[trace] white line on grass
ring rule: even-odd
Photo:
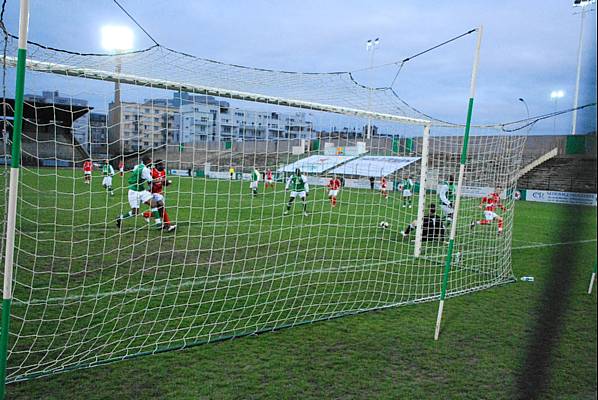
[[[314,270],[304,270],[288,272],[279,272],[256,275],[251,275],[225,276],[207,280],[202,280],[195,278],[190,281],[185,281],[178,284],[168,284],[159,286],[141,287],[136,287],[115,291],[83,295],[75,295],[63,297],[55,297],[43,299],[27,301],[19,301],[15,299],[14,305],[31,305],[74,301],[88,299],[93,299],[98,300],[107,297],[115,296],[134,293],[149,292],[161,292],[173,288],[179,289],[190,286],[212,284],[216,283],[251,279],[259,282],[260,280],[284,276],[289,278],[311,273],[327,273],[340,272],[357,267],[352,265],[350,266],[318,269]],[[596,238],[583,240],[544,244],[536,244],[512,247],[512,250],[526,249],[548,247],[596,242]],[[378,265],[386,265],[388,261],[361,265],[355,271]],[[403,259],[394,261],[398,263],[409,260]]]

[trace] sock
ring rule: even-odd
[[[413,224],[409,224],[407,228],[406,228],[404,232],[406,233],[404,234],[409,234],[414,228],[415,230],[415,226]]]
[[[143,217],[146,218],[150,218],[152,216],[152,212],[150,211],[147,211],[143,212]]]
[[[332,205],[336,205],[337,201],[336,197],[332,197]]]
[[[499,232],[503,230],[503,220],[501,219],[499,220],[498,221],[498,228]]]
[[[482,225],[486,225],[490,223],[490,221],[488,220],[483,219],[483,220],[478,221],[478,224]]]
[[[303,212],[307,212],[306,210],[307,208],[307,204],[304,200],[303,205]]]
[[[163,219],[164,223],[169,224],[172,222],[170,220],[168,214],[164,208],[163,211]]]
[[[160,213],[158,208],[152,208],[151,210],[153,215],[155,219],[155,223],[157,224],[161,224],[161,222]]]
[[[126,214],[122,214],[118,217],[121,219],[126,219],[134,216],[133,212],[131,211],[130,211]]]

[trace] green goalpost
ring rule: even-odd
[[[12,297],[12,287],[16,216],[21,148],[21,134],[23,122],[23,103],[26,66],[29,13],[29,0],[20,0],[19,34],[15,98],[14,122],[12,144],[12,154],[10,172],[10,183],[7,216],[6,243],[5,251],[2,314],[0,338],[0,399],[4,398],[5,393],[7,362],[7,355]]]

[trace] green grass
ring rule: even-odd
[[[397,229],[413,218],[416,210],[402,209],[394,197],[387,201],[366,190],[343,190],[338,210],[330,211],[323,188],[312,191],[309,218],[302,217],[296,205],[292,215],[282,218],[286,194],[280,189],[252,200],[247,187],[236,182],[176,179],[167,199],[180,226],[176,236],[159,235],[139,221],[128,221],[121,235],[111,224],[126,202],[120,190],[113,199],[102,193],[97,176],[91,188],[65,171],[42,170],[25,172],[20,206],[18,271],[11,331],[21,335],[9,364],[13,373],[21,366],[37,364],[50,371],[53,359],[92,362],[108,355],[123,357],[139,352],[267,330],[284,325],[298,325],[293,328],[153,355],[8,385],[9,398],[399,398],[514,398],[520,393],[522,377],[529,373],[531,340],[537,337],[536,323],[546,309],[544,289],[553,287],[553,257],[560,257],[572,280],[570,291],[554,293],[566,306],[553,343],[547,343],[543,351],[551,356],[545,369],[547,379],[542,398],[596,398],[596,295],[585,295],[595,255],[595,241],[559,246],[550,244],[596,238],[596,208],[518,203],[514,225],[512,262],[515,275],[535,275],[535,283],[519,282],[447,300],[440,342],[432,340],[437,302],[385,309],[306,325],[300,323],[401,303],[408,304],[439,293],[443,245],[426,245],[426,259],[415,262],[411,256],[413,245],[398,238]],[[451,290],[472,290],[481,285],[505,282],[510,276],[501,268],[508,259],[500,257],[509,239],[497,238],[492,228],[469,232],[466,222],[480,214],[473,201],[465,203],[463,224],[459,228],[463,258],[451,275]],[[380,220],[391,221],[392,231],[382,231],[376,226]]]

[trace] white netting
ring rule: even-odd
[[[421,117],[388,91],[376,91],[369,103],[369,90],[354,83],[347,74],[293,74],[242,68],[196,59],[160,48],[121,57],[123,73],[138,76],[137,85],[123,84],[117,89],[122,102],[114,102],[114,82],[96,82],[87,89],[84,68],[109,74],[116,69],[116,57],[74,55],[33,47],[30,57],[39,63],[62,64],[60,73],[77,76],[53,78],[57,88],[78,83],[63,105],[56,98],[26,97],[22,152],[23,164],[19,191],[13,303],[7,380],[14,381],[151,353],[375,309],[439,298],[449,225],[437,193],[439,184],[457,174],[462,141],[461,127],[432,127],[427,160],[426,190],[420,189],[423,135],[393,139],[382,134],[403,133],[405,125],[373,119],[373,139],[363,138],[368,110],[398,116]],[[504,283],[511,278],[510,249],[515,179],[525,138],[497,130],[473,128],[463,198],[447,295],[456,295]],[[141,217],[125,219],[118,230],[114,218],[129,211],[127,179],[144,154],[165,161],[172,184],[165,188],[165,207],[177,231],[156,230]],[[423,216],[431,203],[437,204],[439,221],[448,226],[444,238],[421,241],[421,256],[415,257],[416,222],[406,239],[400,234],[417,218],[419,197],[425,193]],[[362,113],[332,114],[305,108],[280,107],[283,101],[244,102],[235,97],[210,99],[213,89],[198,90],[205,86],[260,95],[355,109]],[[480,198],[499,183],[505,190],[504,234],[497,236],[497,224],[470,229],[470,222],[481,219]],[[310,188],[305,216],[299,195],[287,210],[290,193],[285,191],[285,167],[311,156],[318,156],[305,164]],[[90,156],[97,164],[108,158],[116,170],[112,185],[114,197],[104,188],[96,165],[90,184],[84,183],[82,162]],[[350,160],[363,160],[360,172],[345,172],[336,207],[332,207],[327,185],[334,170]],[[255,167],[261,175],[271,169],[275,183],[266,189],[260,178],[257,197],[250,190],[251,173]],[[413,200],[405,203],[397,182],[408,174],[415,182]],[[174,94],[151,79],[185,83]],[[381,193],[380,171],[385,171],[389,195]],[[44,73],[29,71],[27,82],[40,82]],[[74,99],[95,97],[94,110]],[[28,95],[49,88],[26,83]],[[118,162],[125,161],[125,177],[118,175]],[[81,120],[89,141],[75,128]],[[90,115],[99,111],[106,113],[103,120]],[[399,170],[396,157],[407,159]],[[7,100],[8,116],[12,116],[12,103]],[[192,95],[183,95],[192,86]]]

